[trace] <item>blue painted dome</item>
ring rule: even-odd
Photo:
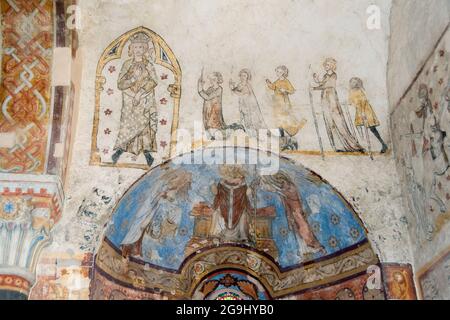
[[[283,270],[291,269],[319,259],[325,259],[367,242],[365,230],[353,209],[337,191],[319,176],[306,168],[273,154],[244,148],[227,148],[224,152],[233,152],[238,164],[219,164],[224,148],[202,150],[177,157],[153,169],[140,178],[126,193],[116,207],[106,234],[106,241],[124,255],[140,263],[159,267],[168,270],[178,270],[187,258],[207,248],[233,245],[259,252],[271,258]],[[243,159],[258,159],[257,163],[251,165]]]

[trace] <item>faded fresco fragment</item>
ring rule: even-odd
[[[449,137],[449,124],[450,100],[449,53],[445,48],[445,44],[448,40],[448,34],[440,43],[409,90],[400,102],[393,114],[392,126],[396,131],[395,139],[398,147],[397,160],[409,206],[414,215],[414,219],[411,224],[415,237],[420,244],[433,240],[450,220],[450,202]]]
[[[430,264],[426,267],[419,273],[418,280],[420,286],[422,298],[428,300],[446,300],[450,299],[450,251],[443,254]]]

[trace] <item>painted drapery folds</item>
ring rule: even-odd
[[[210,273],[224,266],[234,267],[260,279],[267,289],[270,296],[275,298],[285,296],[303,289],[338,280],[365,271],[369,265],[378,264],[378,259],[369,245],[364,228],[353,210],[337,191],[317,175],[307,169],[280,158],[280,171],[272,175],[261,175],[260,165],[189,165],[191,154],[186,154],[155,168],[141,178],[124,196],[116,207],[104,241],[96,257],[96,279],[108,278],[121,284],[148,292],[163,292],[172,298],[191,298],[198,281]],[[261,163],[267,163],[269,155],[251,149],[231,148],[238,159],[244,159],[246,154],[254,153],[261,159]]]
[[[153,162],[160,163],[169,157],[175,146],[175,131],[178,125],[178,119],[179,101],[181,93],[181,70],[174,54],[162,38],[147,28],[139,27],[128,32],[120,37],[108,46],[103,53],[97,66],[95,100],[94,126],[92,140],[91,165],[127,167],[147,169],[152,166]]]
[[[46,160],[50,107],[50,77],[53,39],[53,1],[15,1],[1,1],[1,8],[3,31],[2,79],[0,93],[1,112],[0,117],[0,131],[3,140],[0,144],[0,172],[21,173],[44,173]]]
[[[430,54],[421,70],[412,70],[415,78],[396,107],[387,105],[396,86],[386,86],[386,75],[393,66],[389,50],[397,44],[394,19],[373,30],[366,27],[367,6],[378,5],[381,21],[388,21],[397,1],[382,0],[262,1],[244,4],[216,0],[170,6],[163,1],[76,0],[0,0],[2,31],[0,97],[0,299],[200,299],[213,300],[330,299],[345,300],[426,299],[449,298],[449,257],[447,245],[449,225],[449,41],[445,32],[434,50],[425,46],[419,36],[417,47]],[[397,72],[394,80],[402,80],[408,73]],[[185,21],[187,28],[178,28],[179,21]],[[78,26],[77,13],[83,17]]]

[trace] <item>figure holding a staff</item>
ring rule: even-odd
[[[336,60],[332,58],[328,58],[324,61],[323,66],[326,72],[321,80],[315,72],[313,77],[318,86],[313,87],[312,89],[322,91],[321,96],[323,116],[327,132],[332,148],[337,152],[363,152],[364,150],[358,141],[356,135],[352,133],[345,118],[345,115],[341,106],[336,89],[337,74],[336,73]]]
[[[349,98],[349,103],[354,106],[356,110],[355,119],[355,125],[359,132],[359,134],[367,139],[367,144],[369,149],[369,153],[371,153],[371,146],[369,134],[369,129],[378,140],[382,146],[380,153],[386,153],[388,147],[382,138],[377,129],[380,123],[373,109],[366,96],[362,80],[357,77],[351,78],[349,83],[350,87]]]

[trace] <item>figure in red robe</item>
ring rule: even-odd
[[[222,178],[217,185],[212,186],[212,190],[215,195],[212,209],[214,210],[212,218],[212,222],[210,231],[210,235],[226,241],[242,241],[246,242],[250,241],[250,227],[251,225],[249,217],[253,209],[250,203],[249,197],[251,194],[251,190],[247,185],[245,179],[245,171],[239,166],[222,166],[220,170]]]
[[[317,251],[325,252],[323,247],[318,241],[313,233],[309,224],[306,218],[306,215],[303,209],[302,202],[298,192],[297,187],[292,181],[286,173],[280,172],[272,176],[263,176],[261,179],[261,186],[269,191],[279,194],[285,210],[290,229],[294,231],[302,254],[313,253]]]

